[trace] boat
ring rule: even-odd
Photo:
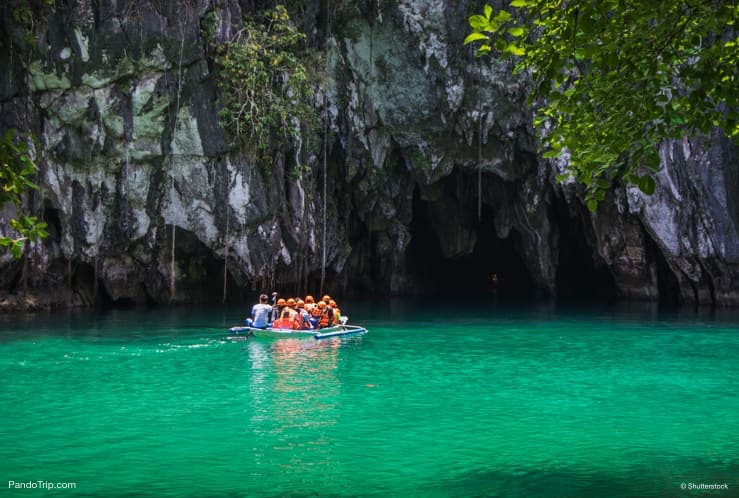
[[[366,328],[354,325],[346,325],[346,317],[342,317],[342,323],[337,325],[320,329],[297,330],[289,329],[265,328],[256,328],[248,325],[231,327],[229,332],[244,336],[250,336],[276,338],[305,338],[322,339],[356,334],[360,334],[368,332]]]

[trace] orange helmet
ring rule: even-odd
[[[296,300],[293,298],[289,298],[286,303],[288,307],[294,307],[296,304]]]
[[[304,308],[305,304],[303,300],[302,299],[298,299],[296,302],[297,309],[298,308]]]
[[[277,300],[277,305],[280,306],[285,306],[286,304],[286,302],[284,298],[281,298]]]
[[[324,301],[320,301],[318,304],[318,308],[321,309],[325,309],[326,307],[326,303]]]
[[[324,295],[322,298],[322,301],[329,303],[331,299],[332,298],[328,295]]]
[[[314,297],[311,295],[307,295],[305,299],[305,302],[308,303],[314,303]]]
[[[329,305],[333,308],[334,308],[338,305],[337,304],[334,300],[330,300],[329,303]]]

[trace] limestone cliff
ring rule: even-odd
[[[71,0],[40,8],[32,32],[38,44],[26,60],[15,56],[23,37],[5,7],[0,60],[9,70],[0,75],[3,126],[30,130],[41,138],[37,151],[41,189],[29,199],[29,207],[52,225],[51,238],[29,249],[25,264],[0,255],[0,289],[12,294],[25,286],[56,291],[56,305],[86,305],[102,300],[117,302],[193,302],[217,299],[228,298],[252,296],[255,291],[279,288],[287,292],[318,292],[324,248],[323,202],[326,206],[326,290],[403,294],[447,290],[484,290],[491,273],[502,275],[502,290],[523,295],[587,295],[592,290],[630,298],[739,305],[739,265],[737,148],[718,135],[663,144],[657,192],[650,198],[630,188],[615,190],[594,216],[585,210],[576,184],[557,185],[553,178],[561,166],[539,158],[526,104],[527,79],[512,76],[506,62],[476,59],[462,44],[468,5],[442,0],[415,0],[352,2],[302,2],[292,11],[313,44],[326,50],[327,83],[318,91],[328,99],[326,133],[314,133],[276,156],[268,171],[255,165],[231,143],[218,121],[219,99],[210,40],[227,41],[243,19],[265,6],[246,1]],[[292,174],[298,164],[303,175]]]

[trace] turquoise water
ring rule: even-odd
[[[684,311],[666,314],[642,307],[564,310],[549,306],[515,308],[479,303],[421,307],[399,301],[388,305],[342,305],[351,318],[371,330],[367,335],[322,341],[231,338],[225,329],[242,319],[238,308],[139,310],[0,316],[0,482],[3,496],[554,496],[739,496],[739,312]],[[8,481],[75,482],[75,490],[23,490],[4,487]],[[728,484],[728,491],[681,491],[680,484]]]

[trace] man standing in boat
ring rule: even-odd
[[[247,325],[257,328],[263,329],[268,327],[269,325],[272,308],[268,303],[268,296],[265,294],[261,294],[259,298],[259,302],[253,306],[251,313],[251,318],[247,320]]]

